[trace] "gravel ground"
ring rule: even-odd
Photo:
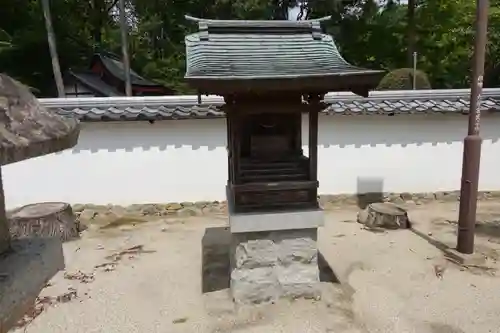
[[[194,332],[286,332],[291,333],[320,332],[351,333],[365,332],[424,333],[498,332],[498,318],[500,314],[500,302],[493,291],[500,289],[500,280],[496,275],[500,250],[500,202],[486,202],[480,207],[477,243],[478,251],[489,257],[485,267],[463,267],[447,260],[436,246],[436,242],[454,246],[457,203],[436,203],[409,207],[414,228],[419,232],[404,230],[377,232],[366,230],[355,222],[357,207],[340,207],[327,212],[325,225],[319,232],[319,248],[340,283],[322,282],[323,296],[321,300],[278,301],[274,304],[234,309],[227,290],[228,277],[221,273],[228,264],[224,261],[228,235],[223,217],[168,218],[134,225],[123,225],[112,228],[92,224],[80,240],[63,244],[67,269],[56,275],[40,295],[38,304],[13,332],[44,333],[69,332],[73,333]],[[203,238],[207,229],[220,234],[207,243]]]

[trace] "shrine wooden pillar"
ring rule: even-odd
[[[228,109],[225,110],[226,118],[226,129],[227,141],[226,146],[228,162],[228,184],[232,183],[233,179],[232,166],[232,135],[231,116],[232,116]]]
[[[319,111],[316,107],[312,107],[309,111],[309,138],[308,142],[309,152],[309,176],[311,181],[317,181],[317,168],[318,146],[318,115]]]
[[[318,151],[319,113],[322,109],[323,106],[321,101],[324,95],[316,95],[314,96],[309,96],[308,124],[309,126],[308,140],[309,156],[309,180],[314,182],[317,184],[313,195],[316,200],[318,193],[318,185],[319,187],[317,171],[318,165]]]

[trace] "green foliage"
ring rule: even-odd
[[[2,49],[7,49],[12,47],[11,38],[4,30],[0,29],[0,51],[1,53]]]
[[[184,60],[184,36],[197,29],[197,25],[185,20],[185,14],[206,18],[235,19],[270,19],[275,11],[276,1],[262,0],[189,0],[177,1],[155,0],[126,0],[129,25],[130,52],[133,69],[143,75],[175,89],[179,94],[192,92],[184,82],[185,65]],[[326,31],[334,36],[338,47],[346,60],[357,66],[390,71],[395,69],[408,67],[407,6],[395,1],[388,1],[381,9],[377,0],[311,0],[312,18],[332,15],[332,20],[326,24]],[[473,36],[475,2],[468,0],[448,0],[444,1],[418,1],[415,13],[416,48],[418,52],[418,69],[426,73],[433,88],[466,88],[469,83]],[[2,0],[0,15],[0,27],[5,34],[0,33],[0,70],[40,90],[41,94],[47,96],[54,95],[53,77],[43,16],[39,0]],[[86,68],[94,51],[103,50],[121,54],[120,46],[121,42],[117,17],[116,0],[65,0],[50,2],[53,21],[61,67],[63,72],[70,68]],[[500,0],[490,0],[488,43],[485,71],[485,87],[500,86]],[[2,35],[9,36],[7,40]]]
[[[413,89],[413,80],[414,78],[413,69],[409,68],[400,68],[392,71],[385,75],[378,85],[377,90],[409,90]],[[415,73],[415,82],[416,88],[414,89],[420,90],[431,89],[431,85],[427,76],[423,71],[417,70]]]

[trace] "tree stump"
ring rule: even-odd
[[[376,228],[399,229],[409,228],[410,224],[406,210],[392,203],[373,203],[368,205],[366,209],[358,213],[358,222],[369,228]]]
[[[8,215],[10,236],[14,239],[40,237],[40,238],[53,237],[59,237],[61,241],[65,241],[79,237],[79,225],[70,205],[66,203],[54,202],[46,202],[27,205],[10,212]]]

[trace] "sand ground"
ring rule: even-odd
[[[323,264],[322,279],[323,296],[321,300],[280,301],[273,304],[235,310],[229,297],[226,259],[228,235],[225,217],[160,218],[146,223],[104,229],[97,225],[89,227],[79,240],[63,244],[67,269],[57,274],[41,293],[38,307],[40,314],[33,319],[27,318],[23,325],[12,332],[45,333],[69,332],[74,333],[113,333],[242,332],[276,332],[299,333],[314,332],[355,333],[362,332],[475,333],[498,332],[500,312],[500,279],[496,273],[500,266],[497,262],[500,252],[500,202],[487,201],[480,204],[476,242],[478,251],[489,258],[484,267],[463,267],[447,260],[436,245],[455,246],[458,203],[437,203],[408,206],[415,231],[407,230],[376,232],[365,230],[356,221],[357,207],[339,207],[327,211],[325,226],[319,230],[319,250],[330,268]]]

